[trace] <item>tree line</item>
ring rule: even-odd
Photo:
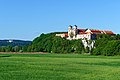
[[[42,34],[38,37],[34,39],[30,45],[22,46],[1,46],[0,48],[0,52],[42,52],[57,53],[57,54],[64,53],[62,54],[71,53],[78,54],[87,53],[91,53],[91,55],[103,55],[107,56],[116,55],[120,55],[120,35],[118,34],[113,36],[105,34],[98,34],[96,37],[95,44],[93,49],[89,51],[89,49],[87,48],[85,49],[82,43],[82,40],[68,40],[65,38],[57,37],[54,35],[59,33],[59,32],[53,32],[55,33]],[[60,33],[64,33],[65,32],[61,32]]]

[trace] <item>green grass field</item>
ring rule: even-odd
[[[110,57],[102,56],[93,56],[87,55],[69,54],[0,54],[0,80],[119,80],[120,78],[120,56],[108,56]]]

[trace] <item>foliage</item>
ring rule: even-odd
[[[95,45],[95,47],[92,52],[93,55],[103,55],[107,56],[120,55],[120,35],[119,34],[112,36],[104,34],[102,35],[103,34],[99,35],[98,34],[97,39]]]
[[[38,37],[34,39],[30,45],[26,45],[25,47],[25,45],[21,46],[20,45],[12,46],[11,45],[5,46],[0,46],[0,52],[43,52],[56,53],[60,53],[58,54],[62,53],[66,54],[67,53],[75,53],[73,54],[77,53],[81,54],[82,53],[91,53],[93,55],[103,55],[107,56],[120,55],[120,36],[119,34],[115,35],[99,34],[97,34],[95,42],[94,48],[90,50],[89,50],[88,46],[85,50],[81,40],[68,40],[65,38],[57,37],[54,35],[58,34],[67,33],[65,32],[53,32],[55,33],[42,34]],[[91,44],[91,41],[90,42]]]
[[[109,55],[107,56],[114,55],[120,55],[120,40],[111,40],[113,41],[109,41],[104,48],[103,51],[102,51],[104,55]]]
[[[80,53],[81,54],[84,50],[83,45],[81,41],[82,40],[67,40],[66,38],[56,37],[55,34],[57,33],[50,33],[48,34],[41,34],[39,38],[38,36],[37,38],[33,40],[33,42],[31,46],[32,46],[31,50],[36,51],[37,49],[37,51],[41,52],[45,52],[60,53]],[[34,50],[35,48],[36,50]]]

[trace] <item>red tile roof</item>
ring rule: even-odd
[[[115,34],[111,31],[103,31],[107,34],[111,34],[109,35]]]
[[[92,33],[102,33],[102,31],[98,30],[91,30]]]
[[[116,33],[111,32],[113,31],[103,30],[98,30],[90,29],[92,34],[107,34],[114,35]],[[79,34],[86,34],[86,31],[85,33],[86,29],[78,29]]]

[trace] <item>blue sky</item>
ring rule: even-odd
[[[47,33],[54,32],[67,31],[68,27],[68,25],[75,25],[75,24],[82,28],[89,28],[105,30],[111,30],[114,32],[119,34],[120,32],[120,0],[0,0],[0,39],[15,39],[32,40],[36,37],[40,35],[42,33]]]

